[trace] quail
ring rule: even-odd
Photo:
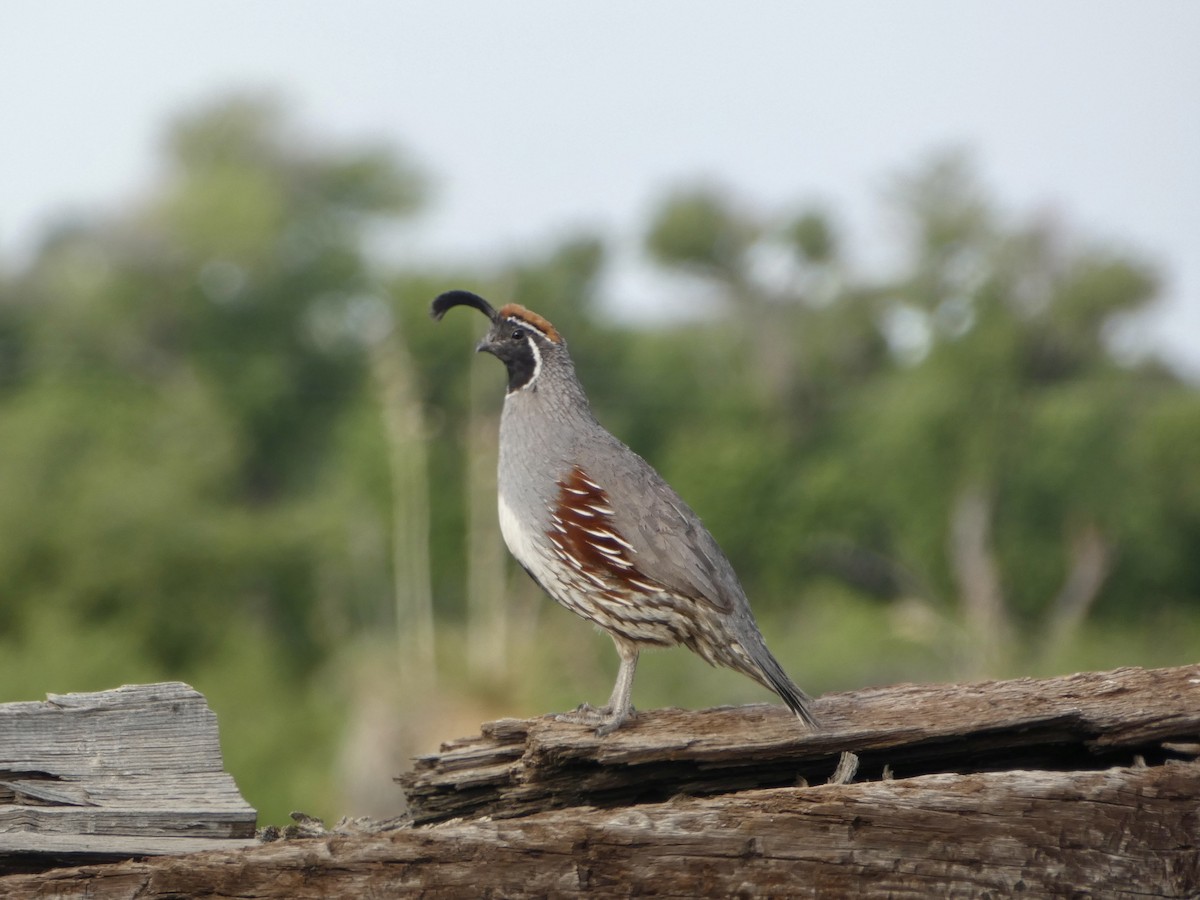
[[[810,697],[794,684],[766,646],[731,564],[695,513],[646,461],[602,427],[593,415],[562,336],[545,318],[514,303],[496,309],[474,293],[455,289],[435,298],[430,314],[438,321],[451,307],[469,306],[485,314],[493,324],[475,350],[489,352],[506,364],[508,379],[500,426],[498,480],[500,529],[508,549],[533,580],[555,601],[602,628],[613,638],[621,664],[608,705],[598,710],[586,704],[558,719],[595,726],[599,735],[611,734],[630,718],[632,684],[640,650],[683,644],[708,662],[737,670],[779,695],[806,727],[817,728]]]

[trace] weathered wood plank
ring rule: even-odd
[[[0,704],[0,869],[31,866],[31,853],[57,863],[66,857],[104,857],[180,852],[204,847],[253,844],[256,813],[241,797],[232,778],[224,772],[215,717],[202,695],[181,682],[125,687],[110,691],[49,696],[46,701]]]
[[[780,788],[611,809],[581,808],[541,812],[519,819],[471,819],[381,833],[333,834],[316,839],[275,843],[236,853],[220,852],[0,878],[0,895],[12,900],[52,897],[115,900],[192,897],[322,898],[419,894],[424,897],[493,896],[759,896],[895,898],[1013,896],[1193,897],[1200,893],[1200,851],[1196,799],[1200,794],[1200,763],[1170,763],[1160,766],[1084,772],[1009,771],[803,788]]]
[[[843,750],[859,755],[861,780],[879,779],[885,767],[900,778],[940,772],[970,773],[1012,768],[1091,769],[1129,763],[1139,755],[1153,762],[1188,754],[1166,746],[1200,739],[1200,665],[1154,670],[1130,668],[1047,679],[1025,679],[957,685],[902,685],[821,697],[814,707],[824,729],[805,733],[783,708],[763,705],[698,711],[660,710],[640,714],[633,724],[601,739],[585,727],[558,723],[549,717],[484,724],[481,736],[453,741],[437,753],[417,759],[415,770],[400,777],[415,822],[430,822],[466,815],[519,816],[549,808],[584,804],[612,806],[666,799],[678,794],[706,794],[828,780]]]
[[[207,738],[216,733],[216,719],[202,695],[186,684],[174,683],[126,686],[109,691],[48,696],[47,701],[0,704],[0,770],[33,770],[50,761],[57,770],[73,773],[120,774],[191,771],[195,772],[222,771],[219,743]]]

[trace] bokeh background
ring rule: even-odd
[[[228,767],[265,825],[298,808],[327,818],[398,811],[392,778],[409,759],[500,715],[527,716],[606,698],[617,663],[608,639],[549,601],[507,560],[496,525],[494,471],[502,367],[470,351],[486,323],[465,311],[434,327],[427,304],[440,290],[463,286],[543,312],[566,336],[600,419],[660,469],[707,522],[737,567],[771,646],[799,683],[816,694],[902,680],[958,679],[1195,662],[1200,652],[1200,6],[1190,2],[913,3],[197,2],[10,2],[0,16],[0,702],[170,678],[193,683],[217,710]],[[672,650],[645,656],[634,691],[639,708],[771,700],[748,680]]]

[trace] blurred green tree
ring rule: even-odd
[[[684,433],[670,465],[696,484],[699,506],[717,512],[714,525],[755,582],[780,597],[832,570],[866,590],[923,604],[929,639],[954,648],[964,671],[999,673],[1032,656],[1046,658],[1067,642],[1107,593],[1110,611],[1137,608],[1156,582],[1129,551],[1160,544],[1150,556],[1164,561],[1163,547],[1193,541],[1198,506],[1182,514],[1177,490],[1162,490],[1162,480],[1191,484],[1195,469],[1176,459],[1167,473],[1156,422],[1168,407],[1181,419],[1200,414],[1196,391],[1153,362],[1123,363],[1112,347],[1122,321],[1148,308],[1158,284],[1148,265],[1120,253],[1080,244],[1047,221],[1010,225],[989,205],[964,156],[949,153],[896,180],[891,200],[908,241],[898,275],[870,281],[847,271],[829,218],[810,210],[783,222],[745,213],[727,194],[703,185],[669,195],[650,225],[647,248],[664,266],[696,276],[725,306],[717,328],[737,342],[722,352],[714,339],[703,344],[721,378],[732,383],[741,369],[757,372],[757,409],[740,393],[740,431],[714,431],[704,418]],[[1187,566],[1176,563],[1166,582],[1196,585]],[[1140,464],[1152,452],[1161,461],[1155,469]],[[739,473],[736,484],[719,476],[722,469]]]
[[[251,496],[268,498],[298,480],[308,480],[330,432],[328,423],[356,392],[364,376],[363,361],[352,341],[336,341],[337,322],[355,314],[357,300],[372,293],[376,280],[363,258],[363,240],[374,221],[411,214],[421,199],[421,179],[385,148],[328,150],[309,147],[303,136],[292,134],[277,103],[256,98],[241,98],[192,114],[174,125],[169,142],[171,172],[166,190],[150,211],[154,233],[165,245],[162,250],[187,279],[174,294],[180,305],[173,332],[186,349],[186,358],[214,388],[246,436],[243,489]]]
[[[899,180],[895,195],[909,238],[909,264],[890,291],[886,310],[900,366],[857,403],[851,446],[856,473],[876,483],[879,514],[890,520],[890,547],[918,565],[936,594],[956,598],[961,621],[967,629],[971,664],[980,674],[1006,670],[1021,647],[1044,655],[1071,638],[1103,593],[1118,562],[1118,552],[1148,527],[1160,532],[1167,496],[1147,489],[1146,474],[1131,463],[1145,432],[1144,418],[1158,404],[1188,389],[1154,365],[1122,365],[1111,346],[1120,319],[1146,309],[1157,292],[1157,279],[1144,263],[1102,248],[1076,245],[1049,222],[1008,225],[987,204],[962,157],[940,158]]]
[[[324,552],[309,546],[329,524],[312,507],[323,502],[314,488],[331,465],[338,420],[360,403],[368,365],[347,324],[375,284],[361,244],[373,222],[412,212],[419,197],[419,178],[382,149],[323,149],[290,132],[282,109],[269,99],[238,97],[191,113],[171,129],[167,173],[145,204],[121,219],[76,225],[51,237],[11,291],[32,322],[20,354],[28,390],[0,421],[19,433],[9,451],[26,445],[31,465],[52,468],[44,477],[63,506],[56,510],[45,493],[35,499],[46,533],[26,528],[8,546],[23,560],[44,559],[45,584],[70,603],[152,617],[144,632],[153,653],[168,661],[203,652],[214,603],[258,610],[271,619],[300,659],[314,650],[322,630],[314,626]],[[131,519],[109,555],[96,538],[127,516]],[[146,584],[109,585],[116,571],[138,572]],[[213,571],[202,580],[178,560],[181,553]],[[32,598],[41,588],[18,577],[13,587]],[[93,489],[102,492],[95,511],[83,508]],[[23,504],[10,504],[9,512],[24,520]],[[23,415],[42,421],[42,428],[20,422]],[[27,470],[8,468],[25,485]],[[18,547],[40,541],[40,553]],[[75,582],[62,573],[79,570]]]
[[[46,635],[45,617],[82,633],[116,633],[137,654],[112,660],[103,684],[56,683],[75,669],[72,633],[40,649],[41,690],[111,687],[128,667],[139,676],[194,677],[222,658],[231,683],[255,661],[226,659],[224,649],[253,634],[278,683],[257,685],[263,703],[279,697],[313,722],[330,723],[303,686],[351,634],[395,625],[389,537],[393,490],[364,320],[380,306],[378,277],[365,249],[374,230],[418,209],[422,177],[395,152],[383,147],[335,147],[296,131],[279,103],[264,97],[238,96],[192,111],[170,128],[165,169],[144,199],[116,215],[66,224],[49,235],[28,265],[5,278],[0,293],[0,626],[11,659]],[[294,775],[303,760],[276,770],[275,760],[300,728],[264,741],[231,741],[235,773],[239,752],[260,754],[248,763],[266,783]],[[331,753],[330,734],[298,754]],[[349,469],[343,462],[357,453],[365,464]],[[216,679],[204,686],[212,695],[225,693]]]

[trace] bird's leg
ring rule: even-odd
[[[614,637],[614,642],[621,661],[616,681],[608,705],[608,716],[605,722],[597,728],[597,736],[604,736],[618,729],[634,712],[631,701],[633,680],[640,652],[635,644]]]
[[[607,705],[598,709],[587,703],[582,704],[574,711],[557,715],[556,720],[570,723],[597,726],[597,735],[604,736],[618,729],[634,712],[631,702],[632,685],[639,654],[637,644],[614,637],[614,642],[621,659],[620,667],[614,688]]]

